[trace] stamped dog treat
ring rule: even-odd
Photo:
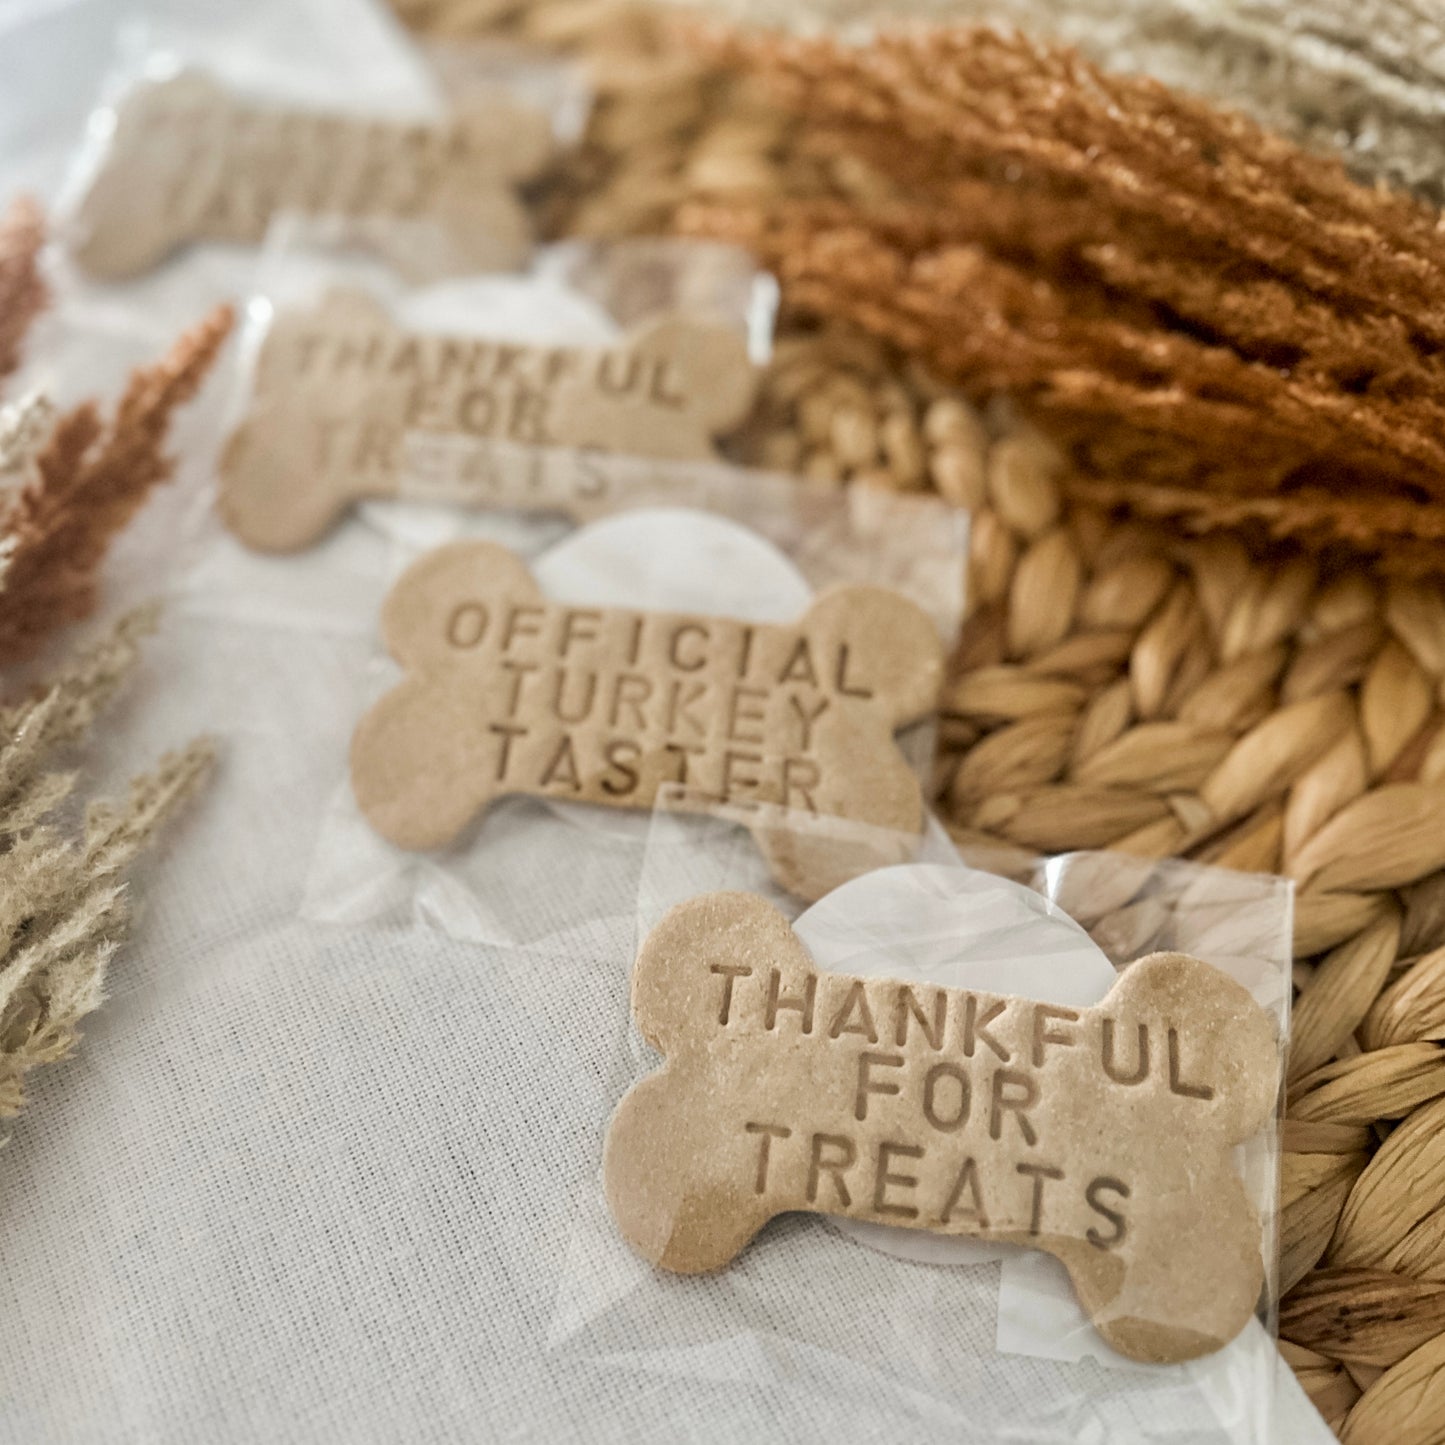
[[[408,569],[385,604],[383,624],[387,647],[408,675],[363,718],[352,743],[353,788],[364,815],[385,838],[406,849],[442,848],[495,799],[510,794],[567,799],[626,809],[650,809],[662,785],[679,782],[698,796],[757,807],[753,830],[779,882],[802,897],[816,897],[858,871],[857,845],[821,829],[786,826],[778,812],[853,820],[916,839],[924,818],[920,783],[895,744],[894,732],[933,711],[942,674],[942,646],[927,615],[898,594],[869,587],[844,587],[823,595],[792,625],[548,603],[522,561],[495,543],[471,542],[440,548]]]
[[[623,1236],[645,1258],[672,1271],[694,1273],[723,1268],[776,1214],[803,1211],[1037,1247],[1063,1262],[1084,1308],[1111,1347],[1138,1360],[1174,1363],[1218,1350],[1248,1323],[1264,1283],[1260,1224],[1230,1159],[1233,1147],[1257,1134],[1270,1117],[1279,1085],[1275,1025],[1244,988],[1205,963],[1181,954],[1155,954],[1132,965],[1098,1006],[1076,1009],[918,984],[819,973],[783,915],[756,896],[724,892],[674,908],[647,939],[634,970],[631,1007],[643,1036],[666,1057],[662,1069],[631,1088],[612,1118],[603,1155],[605,1196]]]
[[[409,122],[324,112],[270,108],[239,99],[202,72],[185,71],[170,79],[138,85],[120,104],[107,156],[78,208],[76,258],[98,277],[125,278],[150,268],[183,245],[200,239],[252,243],[261,240],[272,217],[282,210],[355,217],[432,218],[451,240],[456,263],[472,270],[508,269],[523,260],[531,244],[531,224],[513,186],[540,172],[554,150],[549,117],[497,95],[445,122]]]
[[[221,467],[221,509],[227,524],[242,541],[259,550],[290,551],[316,542],[354,500],[397,495],[403,487],[405,439],[411,434],[433,434],[546,448],[592,449],[672,460],[714,458],[714,439],[746,418],[757,380],[742,336],[730,328],[669,317],[652,323],[615,348],[596,350],[533,346],[402,331],[366,292],[333,291],[314,309],[283,314],[273,323],[261,350],[250,409],[226,448]],[[501,471],[472,487],[457,474],[433,494],[417,476],[407,476],[409,497],[486,505],[536,505],[539,500],[516,473]],[[550,499],[569,511],[586,500],[575,492]],[[515,497],[496,484],[510,477],[517,482]]]

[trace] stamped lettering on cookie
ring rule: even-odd
[[[520,558],[492,543],[466,541],[431,552],[406,572],[384,605],[386,646],[408,675],[361,719],[351,750],[352,786],[363,813],[383,836],[404,849],[425,850],[446,846],[495,799],[508,795],[568,799],[622,809],[651,809],[664,785],[681,784],[698,798],[757,807],[754,832],[779,883],[802,897],[817,897],[858,870],[857,857],[823,830],[789,828],[780,811],[870,824],[891,836],[918,837],[924,820],[920,782],[896,745],[895,732],[932,712],[943,673],[942,645],[922,610],[893,592],[848,586],[824,594],[792,625],[549,603]]]
[[[549,117],[498,95],[443,122],[413,122],[265,106],[237,98],[203,72],[191,70],[161,81],[138,84],[120,104],[105,159],[77,209],[75,256],[94,275],[118,280],[145,271],[185,244],[202,240],[256,243],[279,211],[355,217],[432,218],[449,238],[455,263],[473,271],[511,268],[525,258],[532,241],[530,221],[514,186],[540,172],[554,151]]]
[[[398,495],[492,506],[508,504],[491,479],[469,495],[462,476],[432,496],[406,466],[406,440],[425,433],[543,448],[587,449],[674,461],[714,459],[716,438],[743,421],[751,405],[757,379],[742,336],[731,328],[669,316],[645,326],[619,346],[603,349],[527,346],[466,337],[406,333],[365,292],[332,291],[317,308],[278,315],[262,346],[249,410],[227,445],[221,463],[221,511],[232,532],[256,550],[287,552],[315,543],[356,499]],[[530,505],[536,498],[519,484],[515,504]]]
[[[674,909],[649,936],[635,965],[631,1008],[642,1034],[666,1062],[624,1096],[610,1123],[604,1154],[604,1187],[610,1210],[628,1244],[653,1263],[686,1274],[726,1266],[778,1213],[805,1211],[1039,1248],[1064,1263],[1083,1307],[1110,1346],[1140,1361],[1175,1362],[1214,1352],[1236,1336],[1254,1312],[1264,1280],[1260,1223],[1231,1160],[1232,1149],[1266,1126],[1279,1084],[1275,1025],[1244,988],[1208,964],[1181,954],[1156,954],[1131,965],[1101,1004],[1083,1010],[914,983],[820,973],[782,914],[755,896],[726,892],[695,899]]]

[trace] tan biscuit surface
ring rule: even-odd
[[[715,457],[714,439],[746,417],[757,380],[742,336],[730,328],[668,317],[645,326],[618,347],[591,350],[510,344],[477,338],[406,334],[364,291],[333,291],[314,309],[285,312],[275,320],[261,348],[249,412],[231,437],[221,462],[221,509],[228,526],[244,543],[262,550],[289,551],[317,541],[354,500],[404,491],[404,441],[409,434],[451,435],[539,447],[594,449],[674,461]],[[473,500],[485,505],[507,504],[493,482],[479,487]],[[532,499],[519,487],[517,505]],[[464,487],[450,499],[468,501]]]
[[[531,242],[531,223],[512,185],[541,171],[554,147],[547,116],[497,96],[445,123],[396,121],[257,105],[235,97],[202,71],[184,71],[172,78],[139,85],[120,103],[109,148],[77,211],[76,258],[91,274],[120,279],[151,268],[183,244],[199,240],[258,243],[272,218],[285,209],[313,215],[434,219],[449,237],[457,261],[477,270],[509,268],[524,259]]]
[[[845,587],[823,594],[794,625],[756,624],[721,618],[569,606],[547,602],[521,559],[494,543],[465,541],[432,552],[408,569],[388,599],[382,620],[387,646],[408,676],[365,715],[352,741],[351,770],[355,797],[374,828],[391,841],[410,850],[443,847],[496,798],[510,794],[569,799],[625,809],[650,809],[663,785],[678,782],[706,797],[762,806],[755,831],[780,882],[803,896],[815,896],[857,869],[846,848],[778,826],[767,805],[857,821],[916,838],[924,818],[920,782],[896,746],[894,733],[932,711],[942,673],[942,647],[931,622],[916,606],[894,593],[869,587]]]
[[[714,894],[676,907],[646,940],[634,970],[631,1007],[638,1026],[666,1063],[624,1096],[609,1126],[604,1155],[605,1197],[624,1238],[644,1257],[670,1270],[692,1274],[722,1268],[778,1213],[801,1210],[1036,1247],[1062,1260],[1085,1310],[1110,1346],[1141,1361],[1176,1362],[1215,1351],[1239,1333],[1255,1309],[1264,1279],[1260,1224],[1231,1161],[1231,1150],[1267,1124],[1279,1084],[1275,1025],[1243,988],[1209,965],[1181,954],[1156,954],[1129,967],[1102,1003],[1085,1011],[891,980],[819,973],[782,913],[750,894]]]

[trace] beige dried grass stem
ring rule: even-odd
[[[0,1121],[14,1116],[24,1106],[27,1077],[35,1068],[64,1059],[78,1043],[80,1021],[102,1003],[106,972],[129,927],[130,913],[124,878],[127,869],[167,822],[202,785],[213,763],[213,746],[205,739],[163,759],[154,772],[135,780],[126,799],[89,805],[80,839],[65,836],[52,815],[74,792],[76,775],[55,768],[55,753],[83,738],[136,664],[138,640],[155,625],[153,609],[125,617],[99,644],[79,654],[38,695],[5,709],[0,717]]]

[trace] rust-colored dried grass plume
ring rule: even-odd
[[[85,402],[56,420],[47,400],[33,395],[0,412],[0,663],[26,659],[56,627],[87,617],[96,603],[99,567],[115,536],[128,524],[155,487],[170,477],[175,465],[165,448],[174,413],[196,394],[234,323],[231,308],[222,306],[181,338],[157,365],[136,370],[109,421],[95,402]],[[0,380],[17,369],[26,335],[49,299],[38,260],[45,237],[44,217],[35,203],[21,198],[0,221]]]
[[[199,788],[211,765],[212,747],[204,739],[161,761],[154,773],[136,780],[126,801],[89,805],[79,839],[68,837],[55,818],[74,792],[75,774],[55,768],[55,753],[81,741],[136,662],[138,639],[154,622],[149,610],[124,619],[101,644],[77,656],[33,698],[0,710],[0,1121],[20,1111],[31,1070],[66,1056],[76,1044],[79,1021],[101,1002],[106,970],[129,925],[124,873],[168,818]],[[233,322],[223,307],[181,339],[161,363],[134,373],[110,421],[90,402],[57,419],[48,401],[33,395],[0,412],[0,663],[27,657],[56,626],[88,615],[95,603],[98,568],[112,540],[174,466],[164,449],[173,413],[198,390]],[[19,201],[0,223],[0,378],[16,370],[27,333],[48,299],[38,264],[45,227],[38,207]]]
[[[28,459],[28,476],[0,505],[0,534],[9,549],[0,594],[0,662],[28,657],[52,629],[90,614],[96,599],[99,566],[111,542],[135,514],[154,488],[172,474],[174,463],[164,447],[174,412],[197,392],[232,326],[232,310],[224,306],[179,339],[163,361],[135,372],[109,422],[93,402],[66,413]]]
[[[1414,569],[1439,564],[1445,540],[1445,235],[1438,215],[1413,199],[1358,185],[1334,162],[1147,78],[1108,75],[1068,50],[978,26],[883,32],[867,47],[765,34],[709,33],[703,43],[733,65],[768,79],[802,125],[895,181],[896,199],[871,206],[784,198],[749,208],[693,207],[686,226],[750,243],[780,274],[793,311],[853,322],[979,394],[1003,391],[1019,397],[1080,462],[1082,495],[1197,526],[1250,524],[1318,546],[1342,540]]]
[[[23,343],[33,322],[46,305],[47,291],[39,269],[39,255],[44,239],[44,221],[38,206],[27,197],[14,202],[0,221],[0,378],[7,376],[19,365]]]

